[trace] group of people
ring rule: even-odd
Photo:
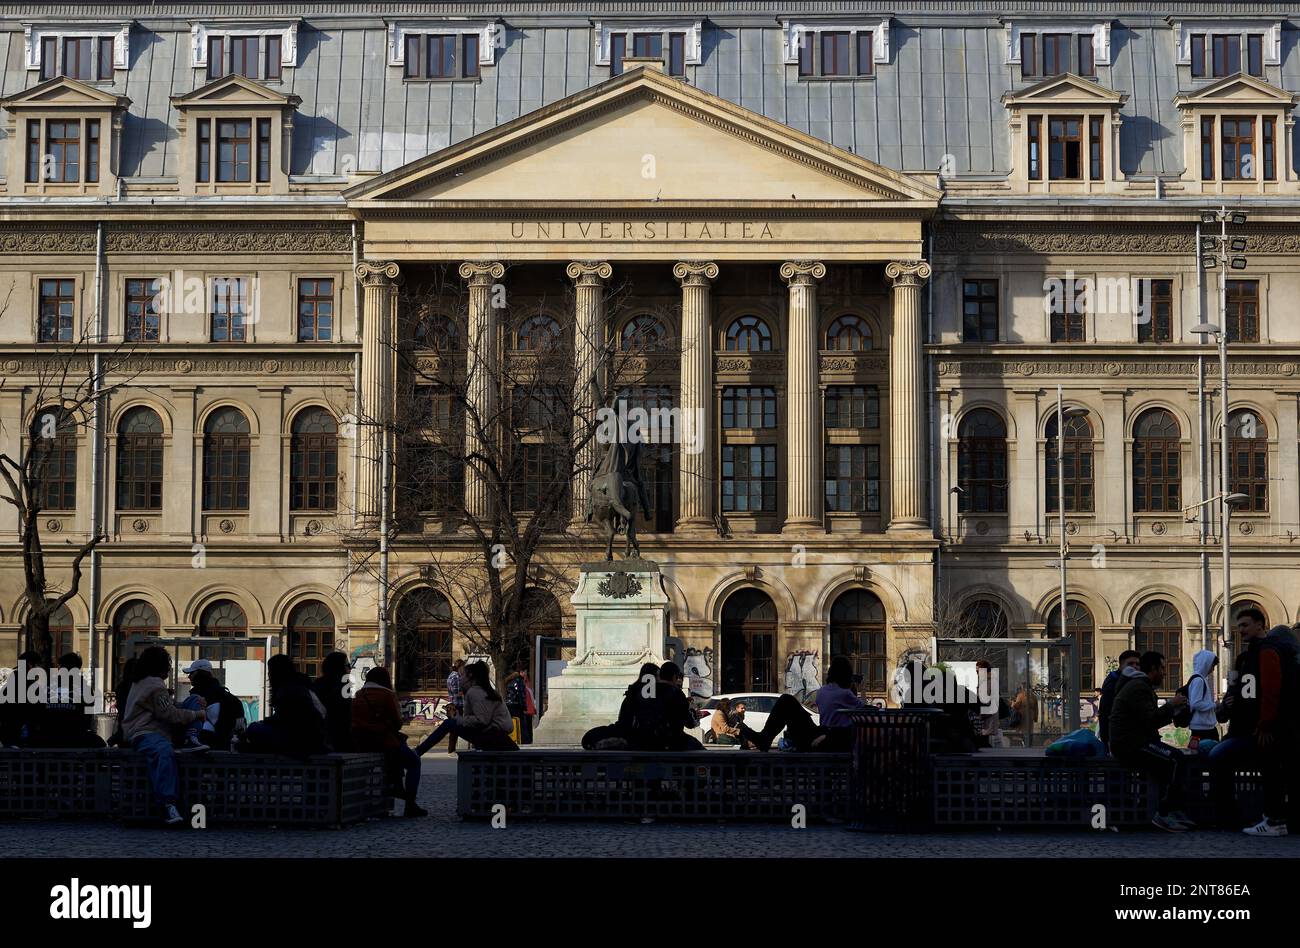
[[[1235,795],[1235,773],[1246,768],[1260,773],[1265,801],[1261,820],[1242,831],[1253,836],[1275,837],[1288,835],[1287,795],[1300,796],[1296,759],[1300,746],[1300,647],[1291,628],[1279,625],[1267,631],[1263,613],[1252,606],[1237,613],[1235,629],[1244,647],[1228,676],[1228,688],[1220,701],[1215,698],[1212,677],[1219,659],[1207,649],[1193,655],[1193,677],[1161,706],[1156,693],[1166,678],[1165,657],[1159,652],[1124,651],[1119,658],[1119,666],[1103,683],[1099,712],[1098,736],[1121,763],[1157,778],[1162,790],[1153,824],[1172,833],[1196,828],[1183,811],[1188,754],[1161,741],[1159,730],[1172,722],[1187,723],[1195,750],[1207,754],[1218,826],[1239,828],[1240,812]],[[1227,734],[1221,738],[1219,724],[1227,724]]]

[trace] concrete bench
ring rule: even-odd
[[[385,814],[383,757],[376,754],[325,754],[301,760],[271,755],[211,752],[178,756],[180,806],[188,818],[193,805],[202,804],[208,826],[233,823],[296,825],[343,825]],[[152,820],[159,818],[143,754],[126,750],[1,749],[0,754],[0,818],[66,818]]]

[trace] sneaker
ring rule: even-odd
[[[1254,825],[1241,830],[1244,834],[1252,836],[1273,837],[1282,837],[1288,835],[1287,823],[1272,823],[1266,818]]]
[[[176,754],[189,754],[206,752],[210,750],[209,746],[196,741],[192,741],[174,750]]]
[[[183,822],[183,818],[178,809],[174,804],[168,804],[165,808],[165,815],[164,820],[165,824],[171,826],[179,824]]]
[[[1197,828],[1197,824],[1184,813],[1181,811],[1174,811],[1169,814],[1170,819],[1181,824],[1189,830]]]
[[[1181,823],[1174,820],[1171,815],[1163,815],[1157,814],[1152,820],[1152,825],[1165,831],[1178,833],[1187,831],[1187,827]]]
[[[403,814],[404,817],[413,818],[424,817],[428,816],[428,811],[413,802],[406,802]]]

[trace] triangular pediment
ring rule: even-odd
[[[881,201],[936,206],[941,193],[920,177],[896,172],[669,77],[653,67],[641,67],[363,183],[344,193],[354,204],[382,206],[391,202],[510,202],[546,201],[688,204],[745,201]]]
[[[52,108],[102,108],[119,109],[129,107],[130,101],[126,96],[119,96],[74,79],[63,77],[56,77],[0,100],[0,104],[8,109],[35,108],[47,109]]]
[[[1296,95],[1260,79],[1244,74],[1237,74],[1217,81],[1193,94],[1184,94],[1176,97],[1175,102],[1180,107],[1211,106],[1223,104],[1258,105],[1292,107],[1296,101]]]
[[[1002,101],[1007,107],[1023,107],[1033,105],[1071,105],[1121,107],[1127,99],[1127,95],[1104,87],[1086,78],[1071,73],[1067,73],[1046,79],[1018,92],[1004,94]]]
[[[292,94],[286,95],[240,75],[227,75],[183,95],[174,96],[170,99],[175,107],[183,109],[197,106],[212,107],[240,106],[279,107],[296,107],[301,101],[300,97]]]

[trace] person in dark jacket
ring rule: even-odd
[[[352,708],[351,665],[346,653],[335,651],[325,656],[320,667],[320,675],[313,684],[313,691],[325,709],[326,737],[331,750],[338,753],[351,752],[353,748],[352,731]]]
[[[52,673],[46,702],[41,715],[39,730],[29,738],[27,745],[31,747],[96,749],[106,747],[105,742],[94,730],[95,718],[88,713],[83,693],[77,693],[72,678],[82,675],[82,658],[76,653],[67,653],[59,659],[59,672]]]
[[[1180,809],[1184,790],[1185,756],[1182,751],[1160,741],[1159,729],[1170,723],[1176,710],[1188,702],[1184,695],[1174,695],[1163,707],[1159,706],[1156,690],[1165,680],[1165,658],[1160,652],[1148,651],[1140,656],[1138,669],[1124,668],[1111,710],[1109,736],[1111,752],[1122,765],[1155,777],[1160,782],[1161,794],[1153,825],[1170,832],[1183,832],[1196,826]]]
[[[696,728],[698,719],[682,689],[684,676],[675,662],[664,662],[659,669],[659,676],[653,687],[635,691],[629,742],[631,749],[651,751],[682,751],[703,750],[703,744],[684,730]]]
[[[243,703],[224,686],[209,669],[196,668],[188,673],[192,692],[205,700],[207,709],[206,717],[208,724],[203,726],[196,732],[199,741],[216,751],[229,751],[236,731],[244,726],[239,723],[245,718]]]
[[[383,754],[390,781],[395,782],[398,774],[405,774],[404,786],[401,792],[404,802],[404,817],[424,817],[428,812],[416,803],[421,773],[419,756],[409,747],[401,730],[402,720],[387,668],[376,666],[367,671],[365,683],[356,693],[352,701],[352,729],[355,748],[362,752]]]
[[[250,724],[246,731],[246,741],[240,743],[239,749],[255,752],[277,753],[295,757],[304,757],[325,752],[325,709],[311,689],[311,683],[305,674],[297,671],[288,655],[274,655],[267,663],[267,673],[270,686],[272,713],[267,719]]]
[[[1137,669],[1139,665],[1140,653],[1134,650],[1126,650],[1120,653],[1117,668],[1109,673],[1103,681],[1098,709],[1098,738],[1104,744],[1109,744],[1109,719],[1115,696],[1123,671],[1127,666]]]
[[[507,679],[505,689],[505,701],[512,718],[519,722],[520,744],[532,744],[532,718],[528,711],[528,684],[526,674],[521,670],[516,670]]]
[[[40,731],[40,720],[45,709],[44,705],[35,703],[11,701],[0,702],[0,744],[10,747],[28,746],[30,740]],[[41,654],[35,651],[27,651],[19,654],[16,666],[10,674],[17,677],[12,686],[21,689],[26,688],[28,669],[43,668],[43,660]]]
[[[587,750],[600,749],[627,749],[635,714],[637,697],[652,683],[657,683],[659,675],[659,664],[647,662],[641,666],[637,679],[628,685],[621,703],[617,720],[614,724],[598,726],[587,731],[581,739],[582,747]],[[610,742],[603,747],[599,747],[603,742]]]

